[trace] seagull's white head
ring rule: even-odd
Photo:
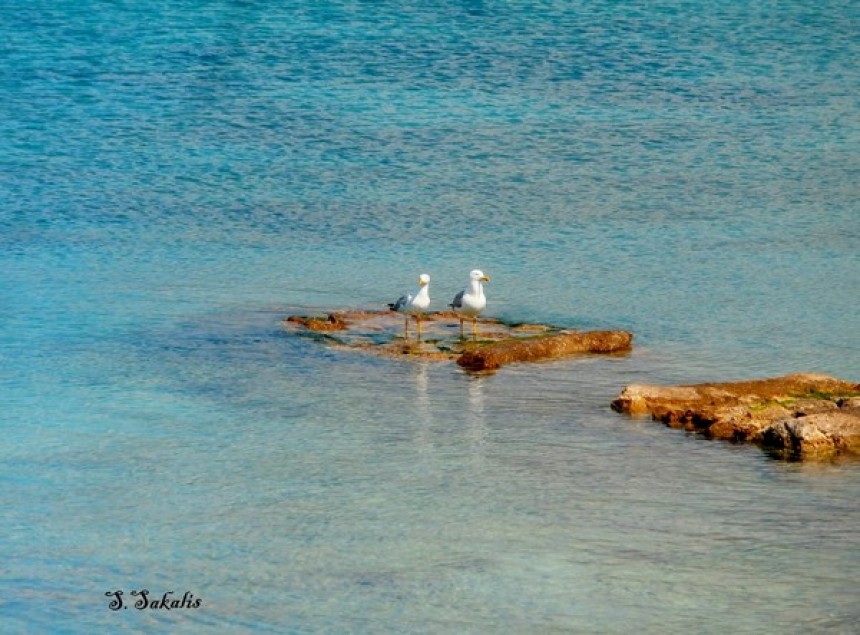
[[[419,277],[419,285],[422,286],[429,284],[430,280],[430,276],[427,274],[421,274]]]
[[[485,282],[489,282],[490,280],[489,276],[486,275],[480,270],[475,269],[470,272],[470,278],[472,281]]]

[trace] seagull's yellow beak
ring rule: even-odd
[[[427,284],[425,280],[420,278],[419,278],[418,282],[419,286],[423,286]]]
[[[485,282],[489,282],[490,281],[490,277],[486,275],[484,275],[481,279],[481,281]]]

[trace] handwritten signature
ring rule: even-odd
[[[131,590],[130,595],[136,599],[132,602],[125,603],[123,598],[125,594],[123,590],[106,591],[104,595],[110,598],[109,609],[115,611],[127,609],[131,606],[136,609],[143,610],[147,609],[154,610],[167,610],[196,609],[202,607],[202,598],[195,598],[193,593],[186,591],[180,599],[173,591],[167,591],[160,595],[151,593],[149,589]]]

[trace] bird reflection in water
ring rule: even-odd
[[[427,448],[432,444],[431,427],[433,422],[432,417],[429,398],[428,363],[416,363],[415,382],[416,392],[414,404],[417,426],[416,439],[421,447]]]
[[[485,397],[484,393],[487,377],[479,376],[468,376],[468,414],[467,418],[468,430],[468,437],[473,448],[483,454],[483,448],[486,443],[487,430],[485,414]]]

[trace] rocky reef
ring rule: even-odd
[[[705,437],[758,444],[777,456],[802,459],[831,457],[838,454],[860,452],[860,384],[820,374],[795,374],[787,376],[747,381],[671,386],[633,384],[625,387],[611,406],[616,411],[633,415],[646,414],[670,427],[702,433]]]
[[[598,354],[608,354],[628,352],[632,347],[632,334],[624,331],[591,331],[585,332],[567,331],[562,333],[524,338],[510,338],[483,346],[469,348],[463,352],[457,360],[457,364],[470,370],[494,370],[508,363],[553,359],[581,353]]]
[[[361,351],[389,357],[410,357],[441,360],[454,360],[468,371],[492,371],[510,363],[545,361],[580,354],[619,354],[629,352],[632,347],[632,334],[624,331],[578,331],[537,324],[512,324],[489,318],[479,320],[479,337],[473,340],[468,332],[465,338],[460,337],[459,320],[453,312],[428,313],[422,320],[422,337],[418,338],[414,319],[409,319],[407,335],[405,316],[391,311],[375,311],[353,310],[326,313],[322,316],[291,315],[282,324],[291,332],[307,335],[334,347]]]

